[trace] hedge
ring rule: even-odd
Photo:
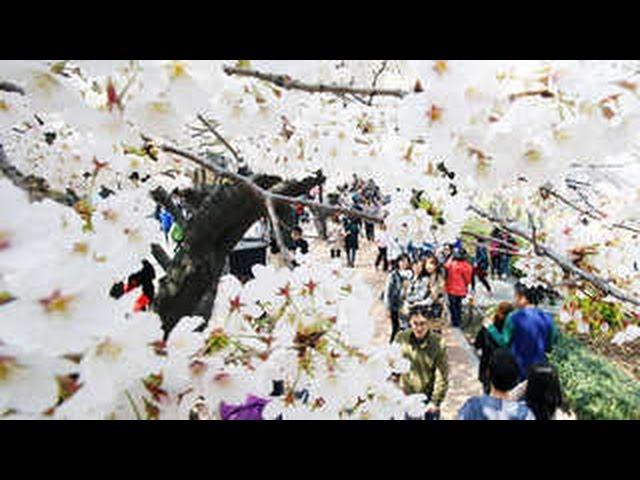
[[[611,360],[592,351],[586,344],[564,332],[559,332],[558,340],[549,357],[550,361],[555,365],[558,371],[564,395],[568,405],[578,419],[597,420],[640,419],[640,382],[625,372]],[[472,320],[468,318],[464,330],[471,339],[481,327],[483,315],[478,311]]]
[[[557,344],[550,355],[550,360],[557,367],[565,397],[571,409],[576,415],[578,419],[593,420],[607,420],[640,419],[640,382],[624,372],[611,361],[593,352],[582,342],[564,333],[560,333]]]

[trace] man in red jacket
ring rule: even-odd
[[[446,275],[445,290],[448,296],[452,325],[455,327],[460,327],[461,321],[462,305],[462,301],[466,296],[468,292],[468,288],[472,281],[473,271],[473,266],[466,259],[465,251],[461,249],[456,249],[449,260],[445,264]]]

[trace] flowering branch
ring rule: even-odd
[[[328,215],[337,214],[344,214],[351,217],[361,218],[365,220],[377,223],[381,223],[385,220],[380,217],[372,215],[352,209],[340,207],[288,196],[262,188],[255,183],[251,177],[243,176],[222,167],[209,160],[169,145],[163,145],[159,148],[165,152],[177,155],[189,160],[214,173],[220,177],[228,179],[244,186],[261,200],[266,205],[267,197],[276,203],[294,205],[299,203],[309,208],[314,209]]]
[[[616,298],[624,302],[632,304],[636,306],[640,306],[640,300],[629,296],[624,292],[613,286],[610,282],[583,270],[554,250],[542,244],[538,243],[538,247],[535,253],[539,256],[548,257],[566,272],[574,275],[588,282],[605,294]],[[471,205],[467,208],[476,214],[498,225],[503,229],[533,244],[537,242],[526,232],[518,226],[496,215],[487,212],[474,205]]]
[[[542,185],[539,190],[544,199],[547,196],[553,196],[567,206],[588,217],[597,220],[602,220],[607,217],[604,213],[594,208],[587,210],[582,208],[552,188],[550,184]],[[614,228],[626,230],[636,234],[640,234],[640,229],[631,226],[623,223],[615,223],[610,226]]]
[[[230,76],[253,77],[273,84],[287,90],[298,90],[310,93],[331,93],[339,96],[347,94],[351,95],[357,98],[359,96],[371,97],[378,96],[392,96],[402,98],[409,92],[396,89],[360,88],[336,85],[319,84],[311,84],[296,80],[287,75],[281,74],[272,74],[252,69],[240,68],[229,66],[223,67],[225,73]]]
[[[566,205],[582,214],[587,216],[593,219],[600,220],[603,218],[603,214],[595,210],[587,210],[582,208],[552,188],[551,184],[547,183],[539,188],[540,193],[544,198],[548,196],[552,196],[556,198]]]
[[[205,119],[201,114],[198,114],[197,117],[205,126],[207,130],[213,134],[230,152],[236,160],[238,164],[243,164],[243,159],[228,141],[220,134],[217,131],[210,122]]]
[[[0,142],[0,170],[14,185],[27,193],[31,201],[40,201],[46,198],[50,199],[64,206],[74,208],[81,198],[71,189],[67,189],[65,193],[52,189],[45,178],[32,175],[26,175],[10,163],[4,151],[2,144]]]

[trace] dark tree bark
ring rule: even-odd
[[[183,316],[202,316],[207,324],[211,314],[216,296],[217,286],[228,255],[252,225],[266,214],[263,202],[248,188],[241,184],[231,182],[206,186],[196,191],[203,195],[190,192],[188,204],[202,197],[200,204],[184,227],[185,237],[181,247],[166,269],[166,274],[159,282],[159,289],[154,301],[153,308],[161,318],[166,339]],[[267,175],[257,175],[251,178],[258,186],[283,195],[295,197],[308,192],[314,186],[323,182],[325,178],[320,175],[308,177],[300,181],[282,182],[280,178]],[[276,209],[278,217],[285,217],[289,206],[279,204]],[[163,199],[163,195],[156,191],[153,196],[157,201]]]

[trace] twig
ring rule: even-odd
[[[605,294],[616,298],[624,302],[632,304],[636,306],[640,306],[640,300],[629,296],[624,292],[613,286],[609,282],[578,267],[572,262],[552,249],[542,244],[538,243],[538,251],[535,253],[539,256],[548,257],[563,269],[564,271],[579,277],[588,282]],[[471,205],[467,208],[481,217],[501,226],[501,228],[533,244],[533,240],[529,234],[519,227],[497,216],[491,214],[474,205]]]
[[[385,70],[387,66],[388,62],[388,60],[383,60],[381,66],[375,74],[372,83],[372,88],[375,89],[380,76]],[[368,104],[368,105],[372,105],[373,100],[374,96],[373,95],[369,97]]]
[[[230,76],[253,77],[273,84],[287,90],[298,90],[310,93],[331,93],[337,95],[347,94],[361,96],[392,96],[402,98],[409,92],[395,89],[359,88],[347,86],[320,84],[310,84],[294,79],[287,75],[267,73],[251,69],[240,68],[229,66],[223,67],[225,73]]]
[[[231,144],[221,135],[217,131],[210,122],[205,119],[201,114],[197,114],[197,118],[205,125],[206,129],[214,135],[231,153],[236,160],[238,164],[244,163],[244,161]]]
[[[587,210],[580,207],[556,191],[552,189],[550,185],[548,184],[539,188],[541,193],[550,195],[556,198],[566,205],[580,213],[600,222],[606,218],[606,214],[593,207],[592,210]],[[640,235],[640,229],[635,228],[620,222],[610,225],[612,228],[623,229]]]
[[[278,216],[277,216],[272,198],[268,197],[265,199],[265,203],[270,220],[275,236],[275,238],[281,253],[286,264],[289,269],[293,269],[293,264],[283,238],[282,233],[279,222]]]
[[[587,216],[593,219],[600,220],[602,216],[597,215],[593,212],[589,210],[584,209],[574,203],[552,188],[550,184],[545,184],[539,188],[540,193],[544,196],[552,196],[559,200],[566,205],[577,211],[582,214]]]
[[[483,241],[486,243],[493,241],[505,247],[505,248],[495,250],[501,253],[508,253],[512,255],[521,256],[526,255],[518,251],[513,252],[514,247],[515,246],[501,239],[490,236],[486,236],[478,234],[474,232],[468,231],[461,231],[461,235],[470,236]]]

